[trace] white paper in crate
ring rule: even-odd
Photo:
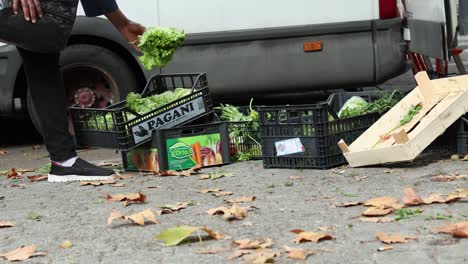
[[[275,142],[276,152],[277,152],[277,156],[282,156],[299,153],[305,152],[305,149],[300,139],[301,138],[291,138],[293,139],[289,139]]]

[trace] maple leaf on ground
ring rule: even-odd
[[[159,215],[165,214],[169,214],[174,212],[179,211],[186,208],[192,204],[188,202],[182,203],[180,202],[175,205],[170,205],[160,206],[161,210],[158,210],[157,213]]]
[[[13,227],[16,225],[14,223],[6,221],[1,221],[0,219],[0,228],[4,228]]]
[[[160,240],[164,242],[166,246],[175,246],[182,242],[185,239],[191,236],[194,232],[198,232],[201,230],[206,232],[211,238],[218,240],[223,238],[221,237],[225,237],[219,233],[205,227],[180,226],[172,228],[170,228],[164,231],[155,237],[155,239]],[[199,236],[200,242],[202,238],[199,234]]]
[[[268,238],[266,239],[260,239],[254,240],[246,239],[233,241],[233,244],[237,245],[239,250],[252,249],[261,249],[272,248],[270,247],[274,244],[273,243],[272,239]]]
[[[252,202],[256,200],[256,197],[255,196],[251,196],[249,197],[242,197],[234,199],[228,200],[224,200],[228,203],[241,203]]]
[[[199,193],[205,193],[203,194],[210,193],[214,193],[224,191],[221,189],[201,189],[203,190],[198,190]]]
[[[383,207],[384,209],[391,208],[396,209],[394,210],[403,208],[403,205],[399,203],[399,202],[396,198],[390,197],[376,197],[378,198],[373,198],[365,202],[364,205],[366,206],[379,207],[377,208]]]
[[[394,210],[393,208],[385,209],[382,208],[384,207],[377,208],[379,207],[371,207],[362,213],[362,216],[373,217],[380,216],[384,216],[389,214],[393,212]]]
[[[48,178],[48,176],[46,175],[36,175],[32,176],[28,176],[27,178],[32,182],[46,181]]]
[[[23,246],[16,249],[10,252],[0,254],[0,257],[4,257],[6,260],[11,261],[19,261],[26,260],[32,257],[45,255],[48,253],[42,252],[36,252],[38,246],[34,245],[30,245],[32,246]]]
[[[221,207],[211,209],[206,212],[210,215],[219,215],[217,214],[223,215],[223,218],[229,221],[234,220],[239,220],[243,219],[248,216],[247,215],[247,211],[249,210],[249,207],[240,207],[235,204],[233,204],[231,208]]]
[[[212,193],[213,196],[220,197],[225,196],[229,196],[233,194],[233,192],[226,191],[222,191],[220,192]]]
[[[314,251],[309,249],[292,248],[287,246],[285,247],[286,253],[287,253],[289,258],[293,259],[306,260],[310,255],[314,254]]]
[[[116,181],[112,179],[111,180],[95,181],[82,181],[80,182],[80,186],[85,186],[89,185],[94,186],[99,186],[111,184],[116,184]]]
[[[305,179],[305,177],[301,176],[291,176],[287,178],[290,180],[294,180]]]
[[[250,254],[245,254],[243,258],[245,262],[255,264],[273,263],[276,260],[273,258],[281,256],[281,252],[276,252],[270,249],[264,249],[262,250],[257,250],[253,251],[252,250]]]
[[[394,222],[396,221],[395,218],[387,217],[360,217],[359,219],[363,222],[380,223],[385,223]]]
[[[444,233],[451,234],[455,237],[462,238],[468,238],[468,222],[462,222],[456,224],[452,223],[448,223],[442,226],[433,229],[433,232],[440,233]]]
[[[4,155],[8,154],[8,151],[0,150],[0,155]]]
[[[377,239],[378,239],[382,242],[387,244],[398,243],[406,243],[410,240],[414,240],[417,239],[416,237],[412,236],[407,236],[396,234],[387,234],[382,232],[378,232],[376,235]]]
[[[298,235],[296,237],[293,241],[297,244],[310,241],[316,243],[317,243],[323,240],[332,240],[336,239],[332,236],[328,234],[320,233],[306,232],[302,230],[296,229],[294,230],[289,231]]]
[[[125,194],[120,194],[112,196],[108,194],[107,193],[105,197],[107,201],[111,201],[120,202],[125,201],[124,207],[128,206],[131,203],[145,203],[146,201],[146,195],[145,195],[141,192],[137,192],[139,193]]]
[[[404,196],[403,201],[404,205],[411,206],[415,206],[419,205],[424,204],[424,202],[422,198],[411,188],[409,187],[405,187],[403,191],[404,192]]]
[[[142,226],[145,225],[145,219],[147,219],[155,224],[159,224],[155,216],[151,210],[152,209],[148,209],[146,210],[132,215],[126,216],[119,212],[115,210],[112,211],[107,221],[107,225],[111,225],[114,220],[118,219],[129,220],[132,222]]]

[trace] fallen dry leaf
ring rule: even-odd
[[[459,155],[455,154],[453,155],[451,155],[450,159],[453,160],[459,160],[460,159]]]
[[[228,200],[225,201],[228,203],[241,203],[252,202],[256,200],[256,197],[255,196],[251,196],[249,197],[242,197],[234,199]]]
[[[442,226],[433,229],[433,232],[440,233],[444,233],[451,234],[455,237],[462,238],[468,238],[468,222],[462,222],[456,224],[452,223],[448,223]]]
[[[25,189],[26,187],[26,185],[24,184],[12,184],[14,185],[10,185],[3,188],[16,188]]]
[[[334,205],[334,207],[351,207],[356,206],[363,205],[363,202],[345,202],[347,203],[343,203]]]
[[[67,240],[63,242],[59,245],[59,247],[64,249],[68,249],[73,247],[73,243],[71,241]]]
[[[233,252],[228,258],[228,260],[230,260],[241,257],[244,255],[245,255],[249,254],[253,252],[252,250],[237,250]]]
[[[33,150],[37,150],[40,149],[40,146],[38,145],[32,147]]]
[[[206,212],[210,215],[216,215],[220,214],[223,215],[223,218],[229,221],[232,220],[239,220],[244,219],[247,215],[247,211],[250,209],[247,207],[240,207],[235,204],[230,208],[222,207],[220,207],[211,209]]]
[[[287,179],[292,180],[306,179],[304,178],[306,177],[301,176],[291,176]]]
[[[220,192],[212,193],[213,196],[220,197],[225,196],[229,196],[233,194],[233,192],[225,191]]]
[[[447,202],[447,199],[445,199],[438,194],[431,194],[429,197],[425,198],[423,198],[423,203],[426,204],[439,203],[443,203]]]
[[[232,249],[228,247],[227,248],[219,247],[217,248],[211,248],[202,250],[195,252],[198,254],[217,254],[223,252],[229,251]]]
[[[184,203],[183,203],[180,202],[175,205],[166,205],[161,207],[160,206],[161,210],[158,210],[157,213],[159,215],[165,214],[169,214],[174,212],[179,211],[188,207],[191,203],[186,202]]]
[[[203,228],[199,228],[204,231],[210,236],[214,239],[216,240],[220,240],[226,237],[222,234],[218,232],[212,230],[206,227],[201,227]]]
[[[409,206],[415,206],[419,205],[424,204],[424,203],[422,199],[413,189],[409,187],[405,187],[403,190],[404,194],[403,201],[404,205]]]
[[[107,224],[111,225],[114,220],[118,219],[129,220],[132,222],[142,226],[145,225],[145,219],[147,219],[152,222],[156,224],[158,224],[158,222],[155,216],[151,210],[152,209],[147,209],[147,210],[128,216],[126,216],[119,212],[115,210],[112,211],[108,219]]]
[[[387,244],[398,243],[406,243],[410,240],[414,240],[417,239],[416,237],[412,236],[405,236],[397,234],[386,234],[382,232],[378,232],[376,235],[377,239],[378,239],[382,242]]]
[[[0,257],[4,257],[6,260],[11,261],[19,261],[26,260],[32,257],[44,255],[48,254],[44,252],[36,252],[37,247],[36,245],[32,245],[30,246],[23,246],[16,249],[10,252],[4,253],[5,254],[0,254]]]
[[[285,247],[286,253],[287,253],[289,258],[294,259],[305,260],[311,255],[315,252],[314,251],[309,249],[303,249],[287,247],[287,246]]]
[[[149,186],[146,188],[151,189],[156,189],[162,187],[160,186]]]
[[[306,231],[295,229],[297,230],[291,230],[290,232],[297,234],[296,238],[293,241],[297,244],[304,242],[310,241],[316,243],[317,243],[323,240],[332,240],[336,239],[332,236],[328,234],[321,233],[305,232]]]
[[[272,239],[268,238],[266,239],[262,239],[252,240],[248,239],[240,240],[233,241],[233,244],[237,245],[239,250],[248,249],[261,249],[272,248],[270,247],[274,244],[273,243]]]
[[[193,174],[201,170],[202,167],[201,166],[197,164],[197,165],[190,169],[182,171],[172,171],[172,170],[161,172],[160,173],[161,176],[180,176],[189,177]]]
[[[462,160],[464,161],[468,161],[468,154],[464,156]]]
[[[387,169],[383,170],[383,172],[388,174],[391,173],[395,172],[395,170],[391,169]]]
[[[46,175],[36,175],[32,176],[28,176],[28,179],[32,182],[46,181],[48,178],[48,176]]]
[[[4,228],[13,227],[16,225],[14,223],[6,221],[0,221],[0,228]]]
[[[268,249],[269,250],[262,249],[264,250],[259,250],[253,251],[249,254],[245,254],[243,258],[246,263],[259,264],[269,263],[273,263],[275,261],[274,258],[278,257],[282,254],[280,252],[276,252],[272,250]]]
[[[114,187],[125,187],[125,184],[121,183],[114,183],[116,184],[112,184],[109,186]]]
[[[13,168],[9,171],[8,171],[7,175],[7,179],[16,179],[21,178],[21,173],[20,173],[14,168]]]
[[[214,193],[224,191],[221,189],[201,189],[203,190],[198,190],[199,193],[205,193],[203,194],[210,193]]]
[[[384,209],[391,208],[397,210],[395,209],[399,209],[403,208],[403,205],[399,203],[397,199],[392,197],[379,197],[368,200],[363,204],[366,206],[371,206],[380,208],[383,207]]]
[[[0,150],[0,155],[4,155],[8,154],[8,151]]]
[[[468,175],[437,175],[439,176],[435,176],[430,180],[437,182],[447,182],[454,181],[462,179],[464,179],[468,178]]]
[[[141,192],[137,192],[139,193],[127,194],[120,194],[112,196],[108,194],[107,193],[105,197],[107,201],[114,201],[118,202],[125,201],[125,202],[124,206],[128,206],[131,203],[145,203],[146,201],[146,195],[145,195]]]
[[[393,218],[389,217],[359,217],[360,221],[364,222],[379,223],[385,223],[393,222],[397,221]]]
[[[114,180],[105,180],[101,181],[82,181],[80,182],[80,186],[85,186],[89,185],[94,186],[100,186],[105,185],[116,184],[116,181]]]
[[[383,216],[393,213],[394,209],[392,208],[387,209],[383,209],[383,207],[377,208],[379,207],[371,207],[362,213],[362,216],[372,217]]]
[[[394,247],[390,246],[384,246],[386,247],[381,247],[376,250],[380,252],[382,251],[386,251],[394,249]]]

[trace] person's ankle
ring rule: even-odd
[[[51,160],[52,163],[58,166],[65,167],[72,167],[75,163],[78,158],[77,156],[74,157],[61,162]]]

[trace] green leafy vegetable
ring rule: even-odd
[[[224,121],[233,122],[247,122],[247,126],[237,127],[231,127],[229,131],[229,137],[237,140],[233,140],[233,142],[237,142],[234,156],[239,161],[247,161],[260,154],[261,146],[258,133],[260,127],[259,120],[259,115],[257,111],[252,108],[253,98],[250,102],[250,106],[246,114],[242,113],[238,107],[227,104],[225,105],[221,104],[221,106],[216,108],[217,110],[221,110],[221,114],[220,118]],[[251,141],[254,143],[251,149],[245,150],[239,150],[239,142],[243,143],[247,140]]]
[[[175,51],[178,48],[182,45],[185,39],[185,33],[181,30],[170,28],[157,27],[153,27],[148,29],[143,35],[139,36],[138,46],[143,54],[139,59],[147,70],[152,70],[155,66],[160,68],[166,66],[170,62]]]
[[[362,97],[354,96],[347,101],[343,106],[338,115],[339,118],[344,118],[357,116],[372,113],[382,113],[389,110],[399,102],[403,98],[403,94],[400,90],[395,90],[391,92],[383,92],[378,99],[368,103]]]
[[[422,106],[423,105],[419,104],[415,106],[413,105],[411,106],[408,112],[403,119],[401,119],[399,123],[401,127],[402,126],[403,126],[411,122],[411,121],[414,117],[415,116],[422,110]]]
[[[130,93],[127,97],[127,107],[131,110],[139,114],[144,114],[151,111],[170,103],[190,94],[192,89],[178,88],[173,91],[167,91],[161,94],[147,97],[143,97],[139,94],[134,93]]]

